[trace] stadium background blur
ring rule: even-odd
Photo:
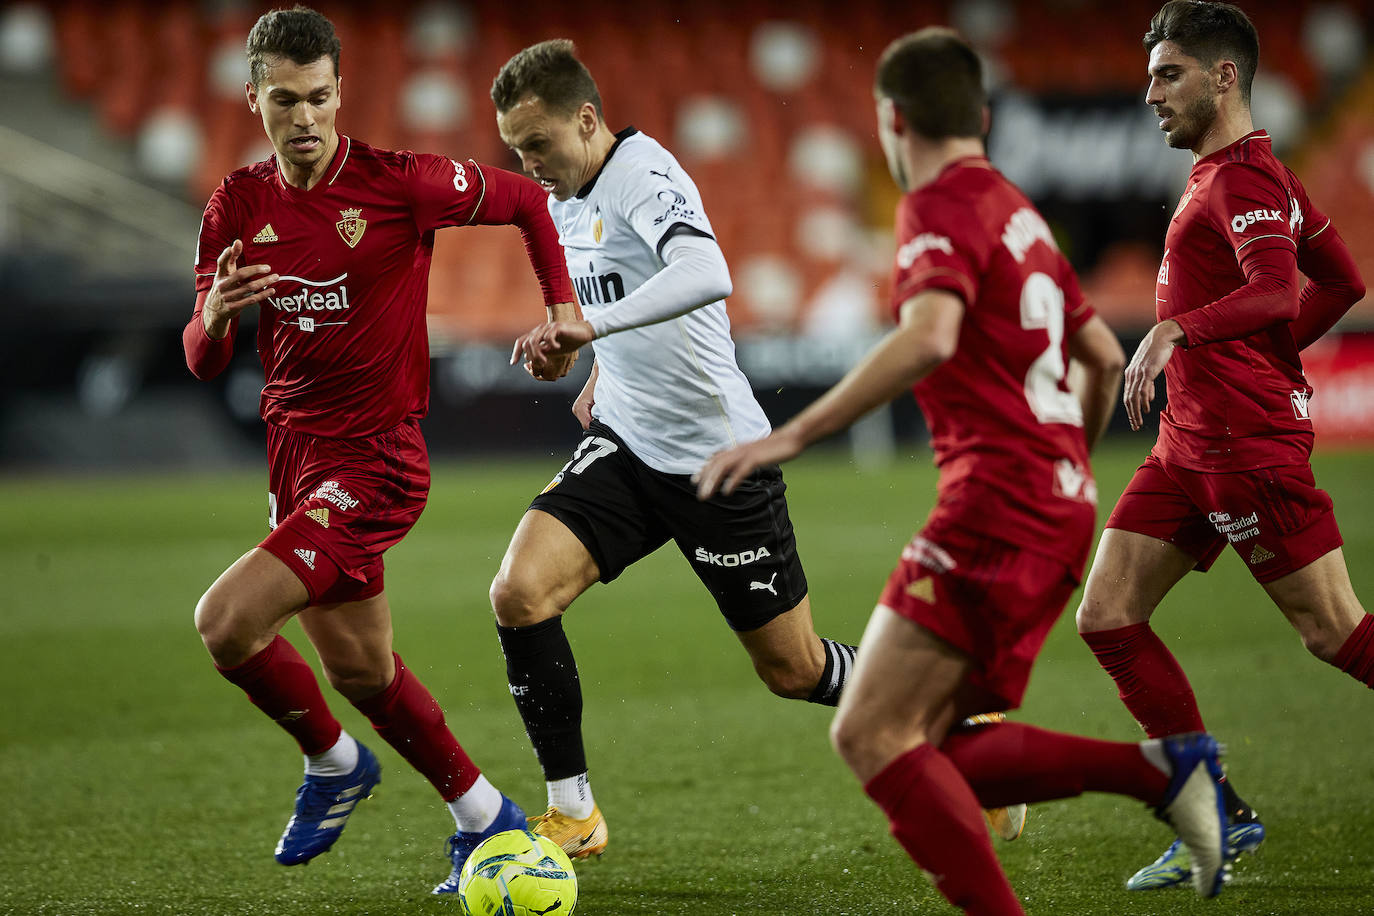
[[[884,327],[894,191],[875,140],[870,85],[876,56],[893,36],[930,23],[950,23],[970,37],[986,56],[993,89],[992,160],[1040,205],[1094,302],[1130,348],[1152,321],[1152,290],[1166,224],[1190,164],[1187,152],[1167,150],[1143,101],[1145,57],[1138,42],[1156,1],[1000,0],[829,3],[822,0],[702,0],[666,2],[319,2],[343,39],[341,131],[383,147],[423,149],[518,169],[497,135],[487,90],[499,66],[517,49],[545,37],[570,36],[599,82],[612,128],[633,124],[665,142],[697,180],[732,271],[736,290],[729,303],[743,363],[773,420],[783,419],[837,377]],[[243,335],[232,369],[212,385],[195,384],[183,366],[178,335],[193,302],[191,266],[200,212],[212,188],[228,171],[271,154],[259,121],[245,109],[243,39],[264,3],[50,0],[6,5],[0,13],[0,290],[0,468],[38,470],[260,462],[259,363]],[[562,446],[570,436],[565,410],[590,361],[556,389],[542,388],[506,366],[507,343],[542,314],[515,229],[440,232],[431,284],[430,324],[435,360],[432,416],[425,428],[437,456]],[[1370,0],[1247,5],[1263,41],[1254,117],[1341,228],[1368,277],[1374,276],[1374,73],[1365,53],[1374,13]],[[1324,444],[1374,443],[1374,344],[1360,332],[1374,326],[1374,308],[1366,301],[1306,359],[1318,394],[1311,407]],[[913,408],[900,405],[854,435],[860,454],[878,460],[922,432]]]
[[[225,173],[270,151],[243,98],[243,39],[264,4],[53,0],[0,5],[0,697],[0,768],[8,791],[0,812],[0,915],[434,913],[427,890],[447,868],[439,841],[450,828],[428,785],[378,742],[388,781],[336,850],[310,870],[280,870],[268,855],[300,766],[288,744],[211,672],[189,616],[206,583],[264,533],[261,369],[246,329],[231,369],[209,385],[190,379],[179,337],[192,306],[192,256],[203,202]],[[705,0],[698,2],[320,3],[343,37],[341,130],[379,145],[420,148],[515,167],[497,137],[486,87],[511,52],[546,37],[572,36],[600,84],[611,126],[633,124],[665,141],[697,179],[735,277],[730,307],[742,363],[776,422],[836,379],[883,328],[895,193],[877,150],[870,87],[876,56],[892,37],[930,23],[953,23],[982,47],[995,80],[991,159],[1032,195],[1129,352],[1149,324],[1164,230],[1190,164],[1187,152],[1167,150],[1143,101],[1145,56],[1138,42],[1156,3]],[[601,801],[617,826],[612,855],[579,871],[586,915],[948,912],[896,846],[827,743],[822,711],[767,698],[691,573],[673,551],[661,551],[588,600],[574,625]],[[1035,808],[1028,836],[997,850],[1033,914],[1210,914],[1366,916],[1374,909],[1374,830],[1366,787],[1374,735],[1363,723],[1368,696],[1339,672],[1311,660],[1232,557],[1204,576],[1188,576],[1155,624],[1179,656],[1273,835],[1219,902],[1124,893],[1120,881],[1163,849],[1168,829],[1108,795]],[[514,229],[442,231],[430,291],[435,384],[426,432],[437,460],[430,504],[415,531],[386,557],[401,653],[442,701],[462,739],[497,783],[528,807],[544,790],[511,700],[485,594],[512,527],[578,435],[568,409],[591,360],[558,385],[539,385],[506,364],[511,338],[543,314]],[[1367,57],[1374,1],[1247,3],[1263,38],[1255,114],[1374,278],[1374,70]],[[934,498],[934,473],[910,399],[860,425],[849,438],[862,474],[839,448],[788,465],[789,501],[825,630],[857,638],[893,557]],[[1356,592],[1374,595],[1374,496],[1368,485],[1374,418],[1374,308],[1366,301],[1304,358],[1316,391],[1317,478],[1335,497]],[[1054,628],[1020,717],[1048,727],[1130,741],[1140,733],[1067,617]],[[1126,435],[1122,410],[1096,465],[1104,503],[1119,493],[1154,434]],[[341,701],[333,706],[353,734],[369,734],[368,723]]]

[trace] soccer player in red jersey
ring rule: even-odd
[[[261,399],[269,456],[269,536],[229,567],[209,588],[196,607],[196,625],[218,671],[296,740],[305,756],[306,778],[275,856],[285,866],[305,862],[333,846],[355,806],[381,778],[376,756],[343,730],[326,705],[311,667],[278,631],[295,616],[318,653],[328,681],[370,720],[378,733],[435,786],[455,817],[456,831],[449,843],[454,873],[435,892],[452,891],[467,853],[484,835],[526,825],[523,813],[482,775],[449,731],[438,703],[392,650],[392,622],[383,582],[383,552],[403,537],[424,508],[430,480],[427,454],[418,423],[428,407],[427,283],[435,229],[473,224],[519,225],[551,315],[573,316],[573,293],[540,186],[513,173],[441,156],[377,149],[337,132],[334,120],[340,107],[339,42],[329,21],[309,8],[269,12],[257,21],[247,40],[249,109],[260,116],[276,155],[228,175],[206,206],[198,248],[195,310],[183,336],[188,365],[198,378],[214,377],[231,359],[239,316],[250,306],[260,306],[257,345],[267,376]],[[541,373],[551,379],[567,372],[566,359]]]
[[[1011,709],[1021,702],[1035,656],[1080,579],[1095,525],[1095,487],[1087,456],[1109,419],[1124,356],[1112,332],[1083,300],[1073,272],[1036,208],[985,159],[986,103],[979,60],[968,44],[947,29],[926,29],[893,42],[879,61],[875,90],[880,138],[895,182],[906,192],[898,208],[893,304],[898,326],[835,387],[767,438],[716,455],[698,475],[700,494],[727,491],[760,464],[784,461],[911,386],[931,431],[939,478],[937,502],[918,535],[905,547],[867,627],[830,735],[839,752],[890,821],[894,836],[952,904],[979,916],[1024,913],[997,860],[978,808],[1074,796],[1088,790],[1121,793],[1155,806],[1195,853],[1198,892],[1210,896],[1221,890],[1223,824],[1216,743],[1204,733],[1134,744],[1090,740],[1010,722],[981,727],[954,726],[966,717]],[[1085,381],[1077,395],[1067,385],[1069,359],[1081,364]]]
[[[1309,461],[1314,435],[1307,407],[1313,392],[1303,375],[1299,352],[1326,332],[1364,293],[1364,284],[1334,224],[1312,204],[1298,179],[1274,157],[1267,133],[1253,128],[1248,100],[1258,60],[1258,37],[1244,13],[1229,4],[1178,0],[1165,4],[1153,18],[1143,43],[1149,52],[1147,103],[1156,110],[1169,147],[1191,150],[1195,164],[1168,229],[1156,291],[1157,323],[1141,343],[1125,372],[1124,400],[1132,427],[1139,429],[1153,399],[1155,379],[1163,370],[1169,395],[1155,447],[1126,488],[1106,523],[1077,617],[1079,631],[1117,685],[1123,701],[1151,738],[1204,728],[1196,698],[1176,659],[1150,628],[1151,614],[1170,589],[1192,569],[1207,570],[1229,542],[1314,655],[1374,687],[1374,619],[1365,613],[1351,587],[1331,500],[1315,483]],[[1265,829],[1227,781],[1228,860],[1259,845]],[[1173,846],[1127,882],[1132,889],[1162,888],[1188,879],[1187,861]]]

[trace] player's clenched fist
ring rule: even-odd
[[[213,339],[221,339],[227,335],[230,323],[246,308],[259,303],[275,292],[272,284],[279,278],[266,263],[237,267],[237,261],[242,256],[243,248],[241,240],[235,240],[231,246],[225,248],[218,258],[215,279],[204,306],[203,319],[207,335]]]
[[[583,320],[559,320],[544,323],[516,339],[509,364],[514,365],[523,358],[525,368],[534,378],[551,381],[565,376],[575,361],[578,349],[596,338],[590,322]]]

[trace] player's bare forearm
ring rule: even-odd
[[[1186,342],[1184,333],[1178,322],[1168,319],[1154,326],[1139,345],[1124,373],[1122,395],[1132,430],[1139,430],[1154,398],[1155,380],[1169,360],[1176,346]]]
[[[1116,399],[1121,388],[1122,370],[1121,364],[1111,371],[1104,371],[1100,368],[1083,365],[1081,389],[1078,393],[1083,412],[1085,441],[1091,453],[1108,427],[1116,405]]]
[[[577,320],[579,316],[576,302],[569,301],[546,305],[547,321],[552,322]]]
[[[705,499],[717,492],[729,493],[758,467],[791,459],[813,443],[847,427],[856,420],[910,388],[954,354],[963,313],[963,301],[945,292],[925,292],[902,306],[902,324],[880,342],[831,389],[767,438],[714,455],[695,476],[699,498]]]
[[[844,429],[875,408],[892,400],[921,380],[952,354],[926,346],[929,342],[914,328],[902,327],[891,332],[857,365],[833,387],[787,424],[804,447]]]
[[[1071,386],[1079,398],[1083,415],[1085,439],[1090,450],[1097,444],[1107,427],[1114,409],[1126,362],[1124,352],[1114,333],[1100,317],[1094,316],[1076,331],[1069,341],[1069,348],[1073,382]]]

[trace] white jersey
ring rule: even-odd
[[[592,416],[611,427],[641,460],[658,471],[675,474],[694,474],[714,452],[769,435],[771,427],[737,362],[725,302],[721,299],[672,319],[607,335],[593,343],[598,371]],[[549,208],[585,318],[591,319],[628,295],[664,267],[662,248],[674,231],[714,238],[696,187],[674,157],[655,140],[630,128],[619,133],[599,173],[574,196],[563,202],[550,195]]]

